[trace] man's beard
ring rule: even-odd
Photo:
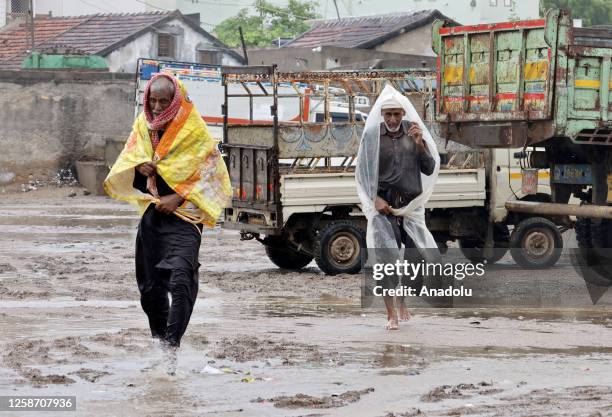
[[[388,122],[384,121],[385,126],[387,130],[388,131],[392,133],[396,133],[400,130],[401,126],[401,123],[398,123],[395,129],[391,129],[387,123]]]

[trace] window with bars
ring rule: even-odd
[[[26,14],[28,11],[29,5],[29,1],[27,0],[10,0],[10,13],[22,14]]]
[[[496,7],[498,5],[498,1],[496,0],[490,0],[490,6]]]
[[[197,51],[198,63],[205,64],[218,65],[222,65],[222,56],[221,52],[217,51]]]
[[[158,57],[171,58],[175,58],[175,40],[174,36],[170,35],[170,34],[158,33],[157,38],[157,53]]]

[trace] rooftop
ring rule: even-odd
[[[447,19],[437,10],[422,10],[422,11],[344,18],[340,19],[314,20],[310,29],[292,41],[285,44],[284,47],[302,47],[335,46],[350,48],[372,48],[382,43],[388,39],[399,35],[403,33],[429,24],[436,19]]]
[[[213,36],[177,11],[159,11],[144,13],[98,14],[72,17],[53,17],[43,16],[35,18],[35,37],[36,50],[40,51],[51,50],[59,46],[63,49],[78,51],[83,54],[105,56],[145,32],[150,30],[154,26],[176,18],[181,18],[195,30],[210,39],[213,44],[231,54],[236,54]],[[0,29],[0,68],[11,69],[18,69],[30,50],[30,27],[28,23],[22,22],[15,25],[10,25]]]

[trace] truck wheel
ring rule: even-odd
[[[352,222],[347,220],[337,220],[328,224],[319,232],[319,236],[315,243],[315,260],[320,269],[325,273],[329,275],[334,275],[343,273],[352,274],[358,273],[361,269],[361,263],[362,251],[366,246],[364,231]]]
[[[604,220],[598,225],[592,224],[591,219],[587,218],[578,217],[575,224],[575,230],[577,243],[579,249],[572,259],[573,264],[578,267],[584,279],[590,283],[597,286],[606,287],[610,286],[612,282],[612,221],[608,220]]]
[[[591,222],[589,218],[578,217],[575,223],[574,228],[576,236],[576,240],[579,248],[582,249],[592,249],[591,228]]]
[[[460,250],[465,257],[473,263],[483,263],[492,264],[503,258],[507,252],[507,243],[509,239],[509,233],[506,225],[498,224],[494,224],[494,250],[492,256],[485,258],[484,253],[484,246],[485,242],[480,239],[472,238],[463,238],[459,239]]]
[[[307,255],[296,251],[290,248],[286,247],[272,246],[266,245],[265,248],[266,253],[270,260],[277,266],[284,269],[293,270],[297,270],[301,269],[307,265],[312,261],[313,257]]]
[[[531,217],[520,222],[515,228],[510,238],[511,256],[520,266],[531,269],[538,268],[547,268],[552,266],[557,262],[560,257],[563,246],[563,242],[561,234],[555,224],[546,218],[538,217]]]

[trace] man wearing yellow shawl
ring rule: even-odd
[[[218,149],[216,141],[211,138],[205,123],[189,98],[182,84],[174,77],[164,74],[156,74],[147,84],[144,94],[144,111],[137,118],[127,142],[104,183],[107,194],[114,198],[132,203],[138,207],[141,215],[136,242],[136,276],[141,298],[141,305],[148,318],[152,336],[160,339],[167,360],[168,372],[174,374],[176,367],[176,352],[189,321],[198,292],[198,255],[203,227],[214,227],[223,208],[229,203],[231,188],[227,169]],[[168,291],[172,297],[171,306],[168,299]]]

